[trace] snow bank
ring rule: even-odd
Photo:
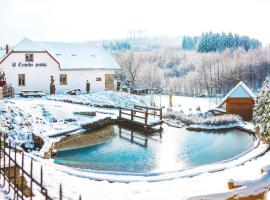
[[[42,157],[51,149],[53,141],[58,140],[49,138],[49,137],[62,135],[67,133],[71,134],[81,132],[82,130],[82,125],[94,122],[107,117],[115,118],[116,111],[91,108],[87,106],[84,106],[46,100],[44,99],[15,99],[11,100],[0,102],[0,117],[1,131],[7,134],[12,146],[22,147],[25,150],[30,151],[34,154]],[[91,117],[75,114],[80,111],[97,111],[97,116]],[[41,141],[36,141],[40,139]]]
[[[227,129],[236,128],[242,125],[239,123],[231,123],[233,124],[217,125],[191,125],[188,127],[186,128],[189,130],[201,131],[206,130],[210,130],[208,131],[215,130],[220,130]]]
[[[48,99],[53,100],[67,102],[86,105],[101,107],[107,107],[116,108],[120,107],[133,108],[135,104],[136,105],[139,105],[150,106],[150,103],[145,97],[126,93],[125,92],[103,91],[99,92],[87,94],[80,94],[75,96],[63,94],[58,95],[54,95],[48,96]]]
[[[42,134],[36,128],[35,130],[34,124],[47,124],[42,118],[38,118],[33,116],[29,113],[26,112],[22,109],[18,107],[12,102],[6,101],[0,102],[0,116],[1,132],[7,134],[7,142],[10,142],[12,146],[20,147],[26,150],[38,151],[43,154],[50,147],[51,143],[47,137]],[[44,144],[42,148],[38,147],[34,142],[34,136],[38,137],[42,140]]]

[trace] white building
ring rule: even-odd
[[[25,38],[16,46],[10,50],[8,49],[0,51],[0,71],[5,73],[6,80],[7,84],[11,84],[15,88],[15,92],[18,93],[22,90],[41,90],[48,93],[50,90],[51,75],[55,79],[56,93],[61,93],[69,90],[78,89],[84,92],[86,91],[86,85],[87,79],[90,83],[90,92],[109,90],[114,90],[114,78],[115,70],[120,68],[113,57],[103,50],[88,43],[71,43],[49,42],[35,42]]]

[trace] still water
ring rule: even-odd
[[[254,137],[244,132],[235,129],[224,131],[198,132],[189,131],[184,128],[174,128],[164,124],[162,134],[158,133],[146,136],[142,133],[114,125],[109,127],[106,131],[108,136],[108,130],[110,136],[100,144],[69,149],[67,146],[64,150],[58,150],[57,154],[55,158],[55,163],[62,164],[74,167],[91,169],[96,170],[111,171],[134,172],[144,172],[167,171],[179,169],[183,169],[212,163],[230,159],[242,153],[252,147],[254,142]]]

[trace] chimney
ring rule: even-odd
[[[6,54],[10,53],[9,52],[9,46],[10,45],[6,44]]]

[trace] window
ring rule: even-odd
[[[34,58],[33,54],[25,54],[25,62],[34,62]]]
[[[101,77],[97,77],[96,80],[97,81],[101,81]]]
[[[60,74],[60,85],[67,85],[67,74]]]
[[[18,74],[18,85],[21,86],[25,86],[25,74]]]

